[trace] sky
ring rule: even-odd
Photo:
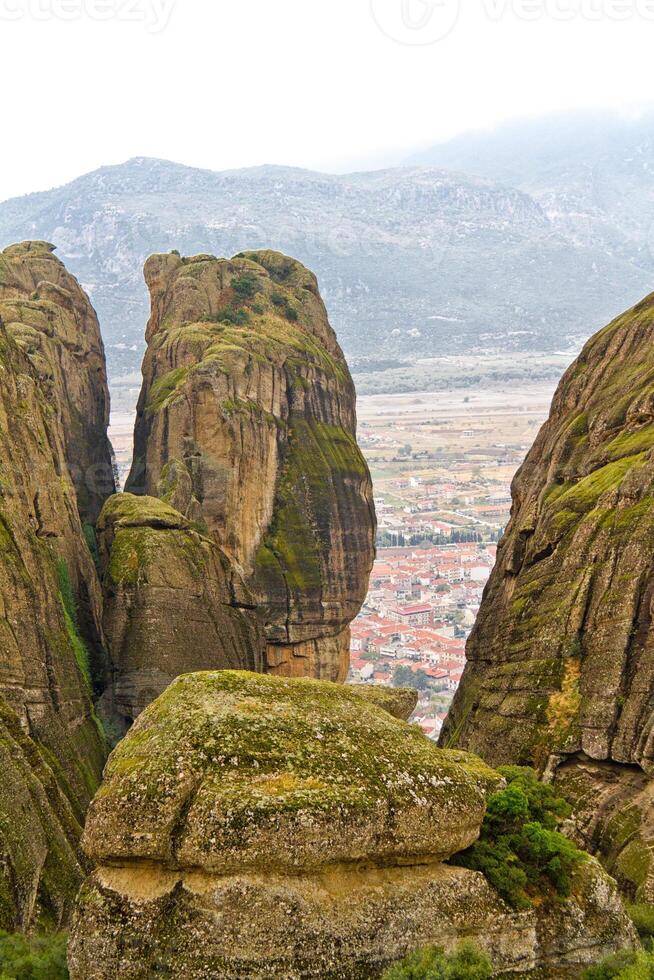
[[[0,75],[3,87],[0,199],[53,187],[95,168],[137,156],[153,156],[213,169],[276,163],[340,172],[399,163],[412,151],[461,132],[515,118],[586,107],[627,108],[654,102],[651,50],[654,37],[654,0],[0,0]]]

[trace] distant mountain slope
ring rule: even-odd
[[[229,256],[245,248],[271,247],[295,256],[315,269],[333,322],[348,359],[412,357],[467,351],[504,350],[552,350],[588,335],[597,325],[650,289],[654,275],[653,261],[636,261],[630,249],[622,251],[571,234],[527,193],[479,178],[423,166],[334,177],[292,168],[271,167],[216,173],[140,157],[119,166],[104,168],[57,189],[0,204],[0,245],[35,236],[56,243],[60,255],[88,290],[102,321],[112,375],[135,369],[140,364],[148,301],[140,269],[148,254],[176,249],[186,254],[205,252]]]
[[[511,123],[492,130],[466,134],[416,154],[409,161],[409,165],[434,166],[466,171],[516,187],[531,195],[543,208],[554,228],[579,245],[599,247],[609,254],[650,269],[654,244],[654,110],[631,117],[603,112],[576,112]]]

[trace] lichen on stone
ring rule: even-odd
[[[109,760],[102,788],[95,800],[85,830],[85,850],[97,861],[138,858],[162,861],[170,867],[202,867],[213,872],[272,867],[289,870],[364,860],[383,864],[412,856],[444,857],[475,839],[483,816],[486,797],[500,778],[473,756],[437,750],[420,731],[393,717],[353,689],[324,682],[272,678],[244,672],[222,671],[182,676],[145,711]],[[179,819],[174,835],[170,836],[171,820]],[[138,833],[134,835],[134,817],[138,813]]]

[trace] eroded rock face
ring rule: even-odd
[[[107,435],[109,419],[109,402],[104,349],[97,317],[87,297],[76,280],[54,254],[54,246],[43,242],[26,242],[6,248],[0,255],[0,319],[21,348],[26,351],[36,370],[42,392],[56,413],[62,430],[68,472],[76,488],[82,522],[94,523],[106,498],[115,491],[112,450]]]
[[[87,388],[87,380],[67,378],[67,389],[60,389],[60,370],[67,358],[75,321],[69,305],[83,296],[45,246],[36,243],[5,250],[0,259],[0,613],[0,929],[61,925],[83,873],[76,847],[88,802],[97,788],[104,759],[104,743],[92,709],[91,687],[104,671],[99,581],[83,528],[68,461],[83,448],[73,446],[65,404],[70,393]],[[34,283],[34,294],[26,295],[29,281]],[[44,282],[51,273],[52,286]]]
[[[374,554],[375,521],[369,472],[356,443],[355,396],[351,378],[318,292],[315,277],[297,262],[273,252],[257,252],[227,260],[206,256],[183,259],[174,254],[151,257],[144,270],[152,302],[135,439],[135,462],[126,489],[163,498],[190,519],[202,522],[240,572],[257,600],[267,639],[267,669],[278,674],[345,680],[349,657],[349,625],[364,599]]]
[[[563,758],[579,753],[591,760],[633,765],[651,776],[654,771],[654,631],[652,627],[654,528],[654,297],[650,296],[594,336],[564,377],[553,400],[551,413],[513,483],[513,511],[467,650],[468,663],[441,740],[477,752],[490,763],[534,763],[542,769],[551,756],[550,770]]]
[[[102,700],[102,713],[118,722],[121,731],[180,674],[195,670],[230,669],[264,671],[265,641],[255,610],[255,603],[233,566],[215,543],[170,506],[157,498],[136,496],[126,493],[113,496],[105,505],[98,523],[98,543],[104,591],[104,626],[112,663],[112,683]]]
[[[638,767],[606,762],[596,762],[584,757],[573,756],[560,761],[554,773],[554,781],[558,792],[569,800],[573,807],[573,815],[565,831],[583,848],[599,856],[609,873],[616,879],[622,893],[632,901],[654,904],[654,782]]]
[[[73,980],[105,980],[117,976],[135,980],[156,975],[194,978],[337,978],[347,980],[379,977],[391,961],[429,943],[450,946],[469,936],[490,953],[498,970],[585,964],[636,940],[611,880],[592,859],[582,865],[569,903],[517,914],[507,906],[479,873],[446,866],[441,861],[477,838],[488,795],[502,779],[473,756],[438,749],[419,732],[350,687],[225,671],[182,676],[141,716],[110,758],[104,783],[90,810],[84,838],[86,853],[98,865],[81,890],[71,934],[68,959]]]
[[[194,979],[218,977],[225,980],[324,980],[327,976],[347,980],[378,979],[390,964],[417,949],[435,945],[451,949],[468,938],[489,955],[498,973],[525,975],[539,967],[545,976],[578,976],[581,969],[620,949],[637,946],[637,937],[621,905],[614,883],[591,858],[576,881],[576,897],[560,907],[517,913],[504,904],[481,874],[444,865],[328,870],[316,875],[233,875],[216,879],[199,872],[162,874],[148,869],[102,867],[82,886],[69,949],[69,961],[72,980],[108,980],[112,977],[140,980],[156,975]]]

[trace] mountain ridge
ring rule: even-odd
[[[103,323],[111,376],[137,371],[143,350],[142,325],[147,318],[147,291],[139,273],[147,255],[179,248],[187,255],[210,252],[219,256],[268,245],[315,268],[331,318],[354,369],[374,357],[414,359],[449,353],[528,350],[547,351],[579,345],[598,322],[604,322],[651,289],[654,258],[631,247],[614,248],[612,226],[593,244],[592,228],[584,238],[568,219],[554,221],[544,206],[523,190],[481,177],[434,168],[406,167],[339,175],[273,165],[218,172],[138,156],[125,163],[102,167],[62,187],[0,203],[0,244],[35,238],[51,241],[89,294]],[[442,317],[457,324],[444,330]]]

